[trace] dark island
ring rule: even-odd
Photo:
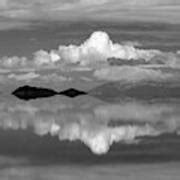
[[[51,89],[38,87],[32,87],[27,85],[18,88],[14,91],[11,93],[15,96],[20,99],[24,100],[28,100],[42,98],[53,97],[51,96],[59,95],[68,96],[66,97],[74,98],[81,95],[86,95],[87,93],[83,91],[80,91],[72,88],[59,92],[57,92]]]
[[[49,89],[37,87],[33,87],[29,86],[25,85],[27,86],[20,87],[16,89],[16,90],[12,92],[12,94],[20,99],[27,100],[41,98],[50,97],[54,96],[58,94],[56,91]]]
[[[69,88],[71,89],[68,89],[64,91],[59,92],[59,95],[64,95],[70,97],[70,98],[74,98],[81,95],[87,95],[87,93],[83,91],[77,90],[73,88]]]

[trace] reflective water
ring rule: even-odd
[[[8,96],[1,96],[0,103],[0,142],[1,146],[0,151],[0,179],[7,179],[85,179],[139,179],[150,178],[168,179],[172,176],[174,180],[179,178],[180,144],[180,140],[179,136],[180,132],[180,101],[176,99],[156,99],[150,100],[128,99],[124,99],[116,101],[103,101],[97,98],[86,96],[79,97],[72,99],[66,97],[60,96],[45,99],[26,101],[25,102],[10,95]]]
[[[125,80],[136,81],[150,79],[157,81],[155,89],[147,87],[143,90],[144,86],[136,86],[123,90],[120,98],[120,88],[116,88],[116,84],[111,83],[101,86],[101,82],[89,75],[89,72],[78,74],[74,72],[66,72],[62,69],[52,70],[44,70],[30,75],[39,77],[33,81],[27,80],[28,74],[15,73],[10,71],[7,75],[2,73],[0,77],[1,80],[0,91],[0,180],[76,180],[82,179],[93,180],[117,180],[151,180],[155,179],[162,180],[179,180],[180,174],[179,170],[180,164],[180,110],[179,89],[173,86],[179,84],[179,69],[162,69],[163,72],[169,72],[178,76],[173,79],[163,74],[161,80],[168,79],[175,82],[172,87],[167,87],[160,86],[157,73],[153,79],[148,77],[155,72],[150,74],[143,71],[139,73],[131,73],[132,68],[123,68],[122,73],[117,73],[117,77],[122,76],[121,81]],[[99,30],[107,32],[113,41],[122,44],[127,44],[144,49],[156,49],[173,53],[180,49],[179,25],[153,24],[144,23],[140,24],[129,24],[129,23],[114,25],[110,21],[110,24],[103,23],[99,24],[95,23],[60,25],[50,25],[28,30],[2,31],[0,35],[2,45],[0,49],[1,56],[26,56],[31,59],[33,53],[40,49],[50,50],[51,49],[57,49],[58,45],[81,44],[93,32]],[[19,86],[23,86],[27,83],[33,86],[40,85],[44,87],[50,87],[59,92],[70,87],[83,90],[90,90],[90,96],[79,97],[72,99],[63,96],[27,101],[23,101],[9,94]],[[112,65],[126,65],[137,66],[145,62],[141,59],[134,62],[126,61],[111,62]],[[151,62],[159,64],[162,60],[156,59]]]

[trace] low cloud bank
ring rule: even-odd
[[[114,43],[106,32],[98,31],[91,34],[89,38],[80,45],[70,45],[66,46],[60,45],[57,50],[50,50],[49,52],[42,50],[35,52],[31,60],[25,57],[3,57],[0,62],[0,70],[4,72],[6,69],[10,72],[15,71],[21,71],[32,72],[37,70],[46,69],[59,69],[59,71],[85,71],[85,70],[89,71],[94,70],[93,76],[98,80],[115,81],[127,81],[131,82],[148,81],[174,81],[174,79],[176,83],[179,78],[180,80],[180,73],[177,73],[177,71],[162,71],[163,68],[174,69],[180,69],[180,55],[179,51],[175,52],[163,52],[159,50],[152,49],[146,50],[137,48],[135,43]],[[36,79],[49,80],[49,81],[57,79],[59,81],[66,81],[66,79],[51,76],[42,78],[38,77],[35,73],[30,73],[23,77],[23,76],[12,75],[7,78],[4,78],[4,82],[7,79],[14,79],[20,81],[32,80]]]
[[[148,50],[136,48],[134,43],[114,43],[106,32],[99,31],[92,33],[86,41],[79,45],[67,45],[69,46],[60,45],[57,50],[52,50],[49,52],[42,50],[35,52],[32,60],[30,60],[25,57],[2,57],[0,64],[1,67],[12,68],[32,67],[37,68],[44,67],[44,66],[57,68],[57,65],[68,64],[76,64],[84,66],[87,66],[92,64],[96,65],[100,63],[108,63],[108,58],[115,58],[121,60],[127,60],[125,61],[133,60],[135,61],[141,59],[147,63],[152,64],[163,64],[167,66],[174,67],[179,67],[180,63],[180,55],[178,50],[176,53],[167,52],[163,52],[159,50],[151,49]]]
[[[146,80],[151,81],[165,81],[170,80],[172,81],[175,77],[175,75],[171,73],[164,73],[160,70],[158,70],[148,69],[136,66],[135,67],[127,66],[112,66],[114,67],[110,67],[99,69],[94,71],[94,76],[99,79],[101,80],[116,81],[126,81],[124,80],[131,82],[137,82]]]

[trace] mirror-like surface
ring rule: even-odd
[[[180,114],[179,110],[180,106],[180,101],[176,100],[166,101],[149,101],[126,100],[128,101],[123,100],[118,103],[108,103],[86,96],[88,97],[83,97],[72,100],[67,98],[57,97],[26,102],[11,97],[8,101],[2,98],[0,105],[0,126],[4,133],[11,131],[15,132],[20,130],[26,133],[26,131],[40,137],[46,137],[47,135],[52,138],[58,138],[60,142],[66,141],[73,142],[80,141],[91,150],[93,154],[102,155],[108,153],[113,145],[114,144],[130,144],[137,145],[153,143],[160,140],[164,135],[171,138],[173,136],[178,140],[178,136],[180,132]]]
[[[55,23],[46,24],[45,22],[40,25],[27,30],[7,30],[0,32],[1,43],[0,76],[0,179],[5,180],[17,179],[40,180],[93,179],[104,180],[114,179],[121,180],[150,180],[154,179],[163,180],[179,180],[180,153],[180,98],[180,78],[179,25],[156,23],[126,23],[122,24],[86,22],[80,23]],[[26,85],[33,87],[42,87],[46,89],[52,89],[50,96],[60,92],[62,95],[40,99],[24,101],[10,95],[15,90]],[[82,96],[75,95],[85,92],[89,93]],[[68,95],[76,98],[68,98],[63,95]],[[43,97],[43,92],[38,94]],[[77,88],[80,92],[75,91]]]
[[[87,96],[77,98],[72,100],[65,97],[56,97],[45,99],[28,101],[23,101],[11,96],[1,97],[0,106],[0,142],[1,146],[0,151],[1,164],[0,177],[12,177],[16,179],[31,178],[29,179],[43,178],[51,179],[68,178],[75,178],[90,176],[94,178],[105,179],[109,179],[111,175],[115,180],[122,176],[133,180],[134,174],[141,179],[146,175],[153,173],[152,177],[162,172],[162,178],[168,178],[176,171],[180,160],[180,140],[179,136],[180,132],[180,100],[156,100],[152,101],[124,100],[114,103],[110,103]],[[80,173],[79,168],[84,170]],[[158,171],[155,170],[158,166]],[[139,173],[140,168],[142,172]],[[172,164],[168,163],[175,162]]]

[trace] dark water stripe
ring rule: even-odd
[[[161,99],[167,99],[174,98],[179,99],[180,97],[180,85],[176,85],[176,86],[166,84],[156,83],[142,83],[137,84],[135,83],[122,85],[119,83],[116,82],[112,83],[107,83],[93,89],[89,91],[89,95],[93,96],[100,99],[107,100],[111,100],[113,101],[117,99],[129,98],[142,100]]]
[[[128,144],[118,143],[113,145],[111,149],[107,154],[99,156],[93,154],[85,145],[78,141],[73,142],[65,141],[59,141],[58,137],[52,137],[48,135],[42,137],[36,135],[30,131],[26,130],[27,131],[17,130],[19,131],[7,130],[0,130],[0,142],[1,146],[0,151],[0,156],[14,157],[21,158],[27,158],[33,163],[57,164],[86,164],[84,165],[102,164],[106,165],[110,164],[133,163],[152,163],[174,161],[180,161],[180,140],[179,136],[173,135],[167,135],[161,136],[157,138],[144,138],[144,142],[137,144]]]

